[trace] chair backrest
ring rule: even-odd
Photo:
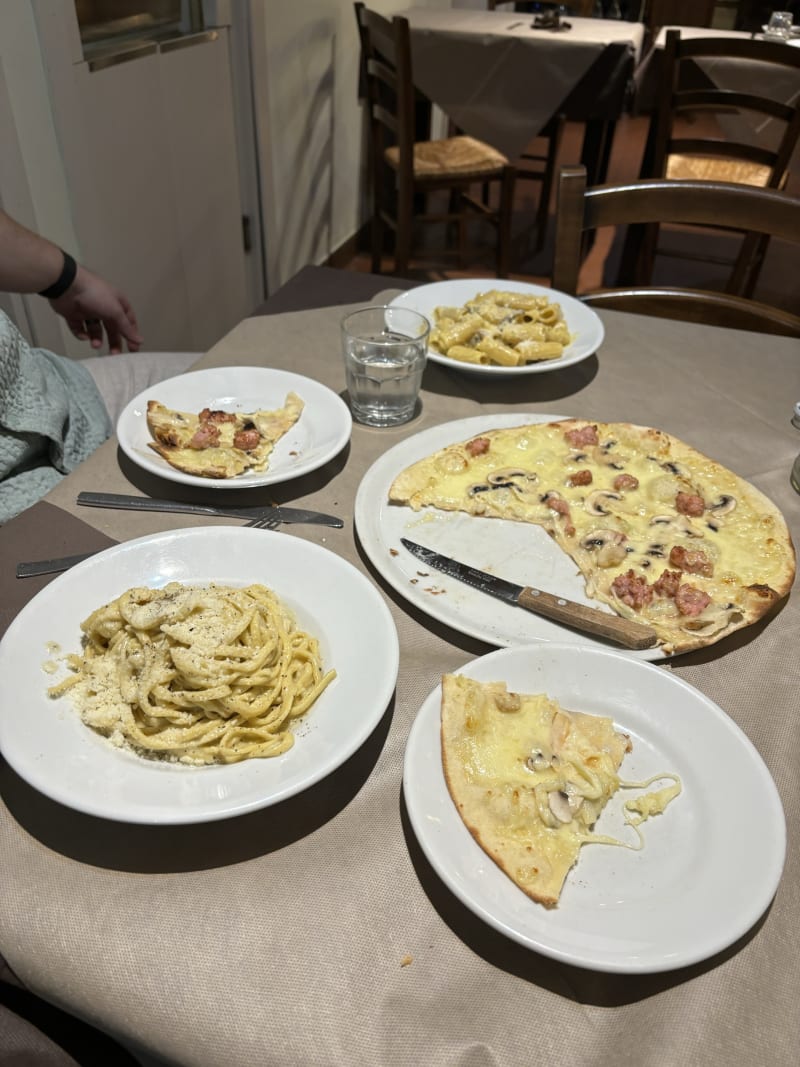
[[[781,192],[738,184],[706,181],[642,180],[621,185],[586,188],[586,172],[584,167],[566,167],[560,172],[556,221],[555,256],[552,280],[553,288],[576,296],[582,257],[584,233],[606,226],[657,223],[677,223],[751,231],[781,238],[800,245],[800,199]],[[641,287],[603,290],[579,295],[588,304],[650,315],[800,337],[800,319],[786,311],[730,294],[681,288]]]
[[[413,174],[413,150],[415,134],[415,96],[411,63],[410,34],[408,20],[399,17],[389,20],[368,8],[358,0],[354,5],[361,46],[361,91],[367,103],[370,127],[370,148],[374,169],[378,166],[386,147],[397,144],[399,153],[398,181],[401,186],[411,182]]]
[[[709,37],[683,39],[679,30],[669,30],[666,35],[659,95],[651,126],[640,178],[666,177],[669,156],[680,155],[723,157],[767,168],[765,186],[777,189],[784,185],[790,159],[800,137],[800,50],[775,42],[745,38]],[[707,84],[697,87],[697,66],[693,86],[685,78],[688,66],[707,59],[713,61],[746,61],[755,65],[747,72],[746,89],[726,89]],[[724,119],[725,129],[715,128],[712,135],[704,136],[694,130],[681,133],[675,122],[709,115]],[[784,87],[796,73],[797,81],[793,92],[784,90],[784,100],[769,94],[770,71],[780,75]],[[754,129],[771,120],[775,133],[770,147],[757,143]],[[739,114],[739,127],[731,131],[730,118]],[[794,102],[786,103],[787,95]]]

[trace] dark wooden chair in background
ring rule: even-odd
[[[770,74],[774,72],[777,84],[787,85],[786,74],[796,73],[800,88],[800,50],[779,43],[743,38],[709,37],[683,39],[676,29],[666,33],[658,100],[653,114],[639,177],[645,179],[658,178],[736,182],[763,188],[784,189],[790,161],[800,137],[800,96],[790,104],[770,93]],[[625,277],[641,280],[651,275],[655,253],[693,258],[732,267],[724,289],[728,292],[752,297],[769,240],[765,235],[745,234],[735,256],[727,259],[679,250],[657,249],[658,228],[650,227],[630,238],[623,257]],[[717,88],[697,65],[697,60],[745,61],[754,64],[745,89]],[[774,130],[773,147],[763,147],[749,131],[768,120]],[[731,121],[738,118],[738,127],[731,127]]]
[[[583,167],[564,167],[559,175],[554,264],[552,278],[553,288],[576,296],[592,306],[707,324],[800,337],[800,319],[787,311],[732,294],[674,287],[633,286],[577,293],[585,233],[602,227],[653,223],[681,223],[752,231],[785,239],[800,246],[800,199],[772,189],[761,189],[739,184],[704,181],[652,180],[586,189],[586,173]]]
[[[415,243],[415,224],[434,223],[457,226],[458,240],[437,250],[436,257],[456,257],[459,266],[465,264],[469,250],[468,225],[477,216],[491,223],[496,230],[496,270],[499,278],[508,275],[515,169],[503,154],[475,138],[460,136],[431,140],[418,140],[415,118],[415,96],[408,20],[396,16],[390,21],[358,2],[354,4],[361,45],[361,72],[369,119],[370,191],[372,203],[372,272],[380,272],[386,226],[394,233],[394,273],[406,274],[412,254],[425,256],[433,253]],[[448,195],[445,210],[429,210],[428,195],[439,192]],[[489,185],[496,191],[495,204],[481,200],[480,189],[473,196],[473,186]],[[425,207],[416,211],[422,198]]]
[[[535,181],[541,184],[533,229],[534,241],[532,250],[537,253],[544,247],[549,217],[549,208],[555,183],[559,152],[561,148],[566,121],[565,116],[559,113],[552,117],[538,135],[538,139],[541,149],[534,143],[514,161],[517,181]]]

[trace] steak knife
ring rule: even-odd
[[[627,648],[640,650],[654,646],[658,639],[656,632],[647,625],[596,609],[528,586],[522,586],[477,569],[404,538],[400,538],[404,547],[425,564],[462,582],[508,603],[573,627],[611,640]]]
[[[80,492],[76,502],[81,505],[104,508],[167,512],[242,518],[250,520],[257,519],[262,514],[271,510],[270,506],[250,506],[206,505],[121,494],[101,492]],[[311,510],[275,505],[275,510],[279,511],[282,523],[303,523],[324,525],[339,528],[343,526],[343,520],[338,517]]]

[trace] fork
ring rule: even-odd
[[[281,520],[280,516],[277,512],[254,519],[250,520],[244,524],[244,527],[274,530],[281,524]]]

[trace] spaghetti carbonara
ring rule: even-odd
[[[84,722],[120,746],[131,746],[138,754],[196,765],[231,762],[278,755],[293,746],[292,721],[305,713],[335,676],[335,671],[323,671],[317,640],[298,628],[291,613],[271,590],[257,583],[244,588],[188,586],[174,581],[162,589],[134,588],[93,612],[81,625],[85,636],[83,653],[65,657],[72,674],[47,691],[55,698],[68,692]]]
[[[505,366],[520,366],[528,363],[559,358],[572,339],[559,305],[542,296],[527,293],[492,290],[476,296],[462,307],[438,307],[434,309],[435,324],[430,336],[430,345],[435,351],[460,362]]]

